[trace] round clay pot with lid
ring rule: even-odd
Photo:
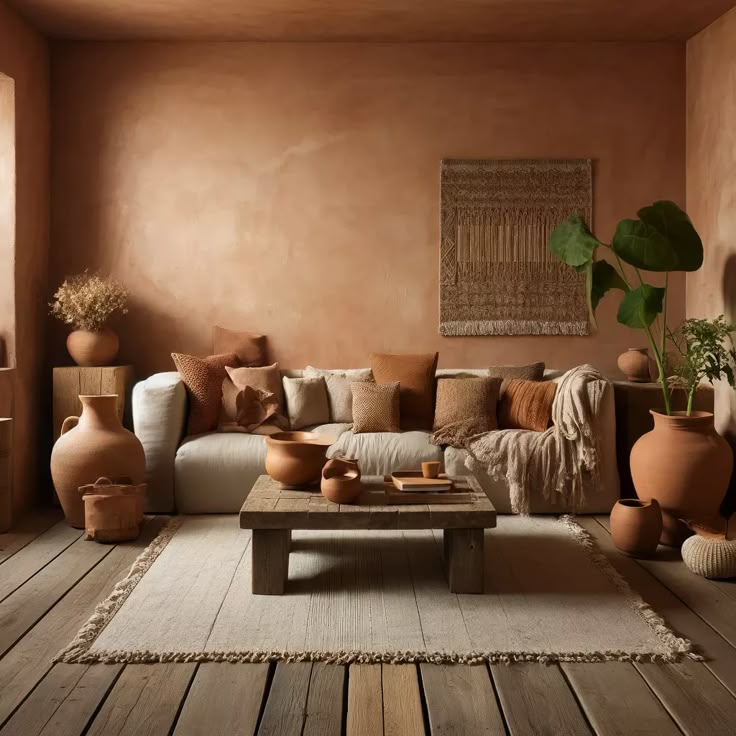
[[[340,457],[328,460],[322,469],[321,484],[321,492],[330,501],[340,504],[350,504],[358,500],[362,491],[361,476],[357,459]]]
[[[652,557],[656,551],[662,531],[662,515],[658,502],[653,499],[649,501],[642,501],[638,499],[620,499],[614,506],[611,512],[610,519],[611,534],[615,546],[621,551],[631,556],[645,558]]]
[[[332,437],[324,437],[312,432],[290,431],[288,432],[278,432],[265,438],[267,449],[265,464],[266,472],[285,489],[303,489],[313,487],[320,483],[322,469],[325,463],[327,450],[334,441]]]
[[[675,412],[670,416],[655,410],[649,410],[654,419],[654,429],[640,437],[631,450],[630,465],[632,478],[637,495],[642,500],[657,500],[662,510],[663,524],[661,543],[678,547],[692,533],[682,521],[703,523],[715,518],[727,490],[733,468],[733,453],[726,440],[715,431],[713,413],[697,411],[688,416],[683,412]]]
[[[108,327],[98,331],[91,331],[79,329],[73,331],[68,335],[66,343],[68,352],[77,365],[84,367],[103,366],[111,364],[117,356],[119,348],[119,339],[116,333]]]
[[[647,348],[630,348],[620,355],[617,360],[617,365],[628,381],[635,382],[651,382],[650,368],[651,362]]]

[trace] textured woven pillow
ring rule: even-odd
[[[501,378],[442,378],[437,381],[437,394],[433,430],[438,431],[453,423],[463,422],[471,419],[478,420],[484,431],[490,431],[497,428],[496,412]]]
[[[267,356],[266,337],[257,333],[232,331],[215,325],[212,329],[213,352],[218,354],[225,353],[235,353],[238,357],[241,365],[251,367],[267,365]]]
[[[220,354],[202,358],[184,354],[171,353],[174,363],[186,387],[189,398],[189,412],[187,434],[193,435],[215,430],[217,426],[221,402],[221,387],[226,375],[226,366],[237,366],[240,362],[234,353]]]
[[[398,382],[400,386],[401,429],[431,429],[434,416],[434,396],[435,374],[438,357],[437,353],[425,354],[371,354],[371,364],[374,380],[379,384]]]
[[[273,394],[276,398],[278,403],[278,412],[268,420],[282,427],[288,426],[288,421],[284,414],[284,396],[278,362],[269,366],[259,367],[250,367],[228,368],[227,373],[228,379],[238,391],[242,391],[247,386]],[[236,417],[229,413],[229,407],[223,403],[222,408],[221,424],[236,422]],[[222,393],[223,397],[229,392],[229,386],[222,386]]]
[[[353,433],[381,432],[400,432],[400,387],[398,382],[379,384],[368,382],[352,382],[351,387],[353,398]]]
[[[336,370],[328,370],[307,366],[305,370],[305,377],[322,377],[325,381],[330,412],[330,421],[340,423],[349,423],[353,422],[352,409],[352,394],[350,382],[372,381],[371,369]]]
[[[544,431],[550,426],[552,419],[552,408],[557,386],[553,381],[534,381],[518,379],[511,379],[508,384],[506,390],[499,403],[498,418],[499,427],[503,429],[527,429],[535,431]]]
[[[325,380],[321,377],[294,378],[284,377],[283,384],[289,421],[292,429],[299,429],[309,426],[329,423],[330,415]]]
[[[535,381],[542,381],[545,369],[545,362],[537,362],[535,363],[517,366],[493,366],[488,369],[488,375],[491,377],[501,377],[502,381],[500,392],[502,397],[510,380],[517,379],[521,379]]]

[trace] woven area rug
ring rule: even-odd
[[[145,552],[56,661],[73,662],[245,661],[416,662],[587,661],[656,659],[670,661],[692,655],[690,643],[677,637],[612,568],[583,529],[570,518],[500,516],[498,528],[486,533],[486,594],[460,595],[449,593],[442,565],[441,532],[294,532],[287,592],[282,596],[253,596],[250,591],[250,532],[238,528],[238,516],[179,517],[171,522]]]
[[[585,276],[566,266],[550,252],[548,245],[553,229],[570,214],[579,214],[592,226],[592,170],[590,160],[453,160],[442,161],[441,179],[440,294],[440,332],[444,335],[486,335],[543,334],[586,335],[589,331]]]

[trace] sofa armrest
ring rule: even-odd
[[[134,432],[143,445],[146,461],[146,480],[148,484],[146,498],[146,512],[173,512],[175,508],[174,485],[174,461],[178,447],[184,432],[187,404],[186,391],[178,372],[167,372],[154,375],[134,386],[132,400]]]

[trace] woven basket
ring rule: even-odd
[[[685,541],[681,549],[683,561],[692,572],[707,578],[721,579],[736,577],[736,540],[716,539],[709,539],[696,534]]]
[[[100,478],[95,483],[80,487],[85,511],[85,539],[109,543],[134,540],[138,537],[143,519],[144,500],[146,485],[115,484],[107,478]]]

